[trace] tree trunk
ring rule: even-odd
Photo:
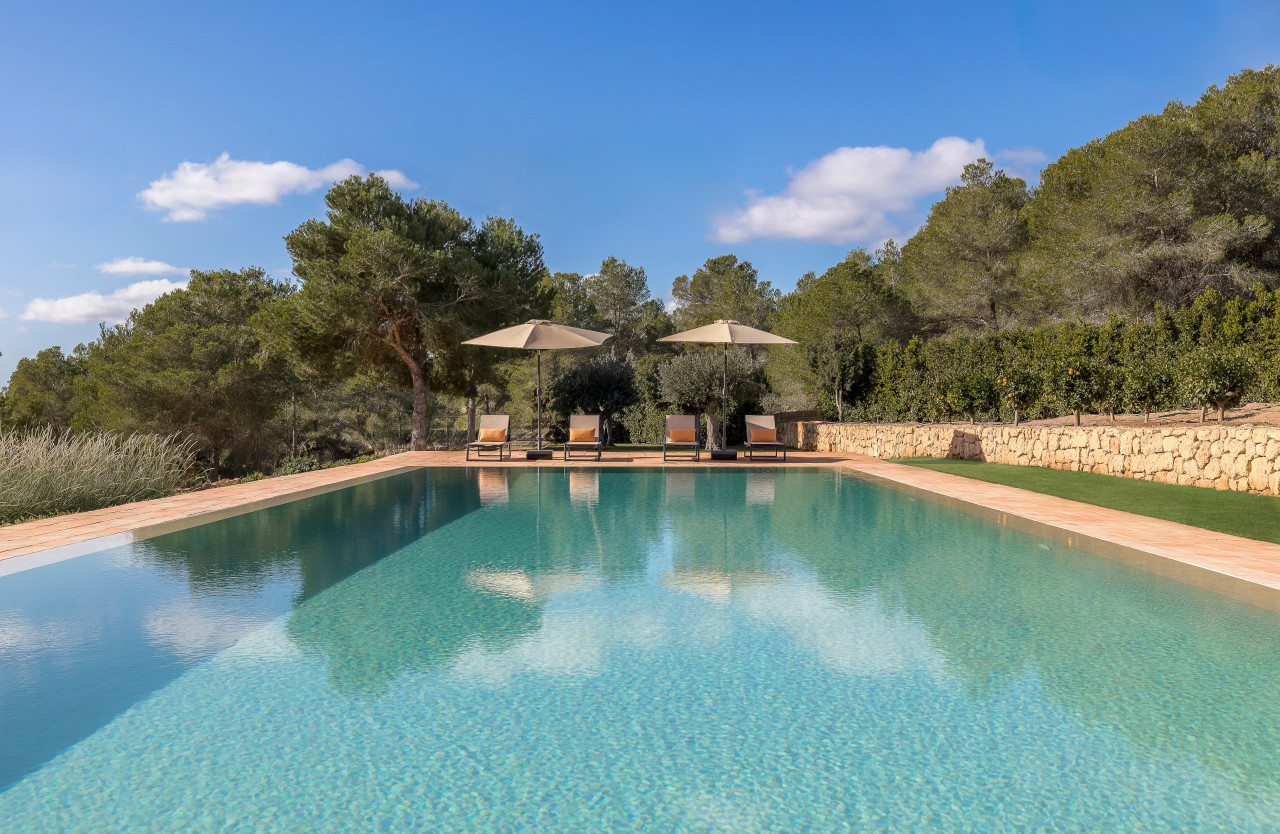
[[[706,419],[707,428],[706,437],[706,448],[709,450],[714,450],[719,448],[720,433],[718,427],[718,418],[719,403],[717,402],[704,407],[704,412]]]
[[[1150,408],[1149,406],[1145,408],[1144,415],[1144,423],[1149,423],[1150,419]]]
[[[476,436],[476,427],[477,399],[474,395],[467,399],[466,405],[467,421],[467,443],[475,442]]]
[[[1014,409],[1014,414],[1013,425],[1018,427],[1020,420],[1020,408],[1016,407]]]
[[[1108,409],[1108,414],[1110,422],[1115,423],[1115,415],[1114,406],[1110,406]]]
[[[291,391],[292,415],[292,425],[291,448],[290,458],[296,458],[297,454],[297,418],[296,395],[296,391]]]
[[[840,386],[837,386],[836,391],[836,396],[837,414],[838,422],[843,422],[842,407],[842,392]]]
[[[410,369],[413,385],[413,404],[411,438],[411,447],[413,451],[426,451],[428,447],[427,440],[427,390],[422,369],[418,364],[412,362]]]
[[[410,444],[413,451],[427,451],[427,390],[423,368],[404,347],[395,341],[388,344],[406,364],[410,373],[412,382],[413,402],[411,440]]]
[[[1206,421],[1207,407],[1206,403],[1202,405],[1200,416],[1200,422],[1203,423]]]
[[[211,451],[211,483],[217,483],[220,479],[220,475],[219,464],[221,452],[220,444],[215,442]]]
[[[1220,424],[1224,422],[1226,407],[1224,403],[1217,403],[1217,409],[1218,421]]]
[[[1081,426],[1081,408],[1073,408],[1074,421],[1076,426]]]

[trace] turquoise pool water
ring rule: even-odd
[[[706,470],[437,470],[404,475],[41,567],[0,563],[0,824],[2,831],[697,830],[1132,830],[1273,831],[1280,827],[1280,616],[831,471],[726,469]]]

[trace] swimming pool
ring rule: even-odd
[[[1259,831],[1280,827],[1280,616],[835,471],[816,469],[425,469],[43,566],[0,561],[0,825],[5,831],[608,829],[1206,830]]]

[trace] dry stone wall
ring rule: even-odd
[[[1280,496],[1280,428],[1176,427],[1141,428],[1102,426],[1083,427],[946,424],[872,424],[804,422],[781,424],[780,435],[788,443],[804,450],[863,454],[881,458],[918,457],[953,458],[1108,474],[1153,481]]]

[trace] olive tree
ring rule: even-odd
[[[551,410],[566,415],[576,412],[597,413],[602,415],[605,445],[613,445],[612,422],[616,412],[636,403],[639,399],[633,366],[627,361],[606,355],[579,362],[553,382],[550,392]]]
[[[718,350],[696,350],[668,359],[659,369],[659,390],[662,399],[673,406],[701,411],[706,417],[706,444],[708,449],[718,449],[720,410],[725,368],[724,358]],[[757,379],[757,365],[744,351],[730,350],[727,355],[729,401],[743,402],[760,396],[761,387]]]

